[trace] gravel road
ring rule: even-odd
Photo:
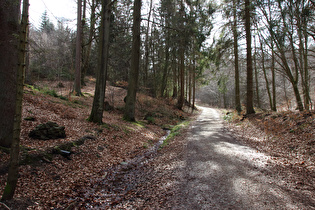
[[[249,147],[242,145],[223,129],[223,123],[217,110],[211,108],[199,107],[203,112],[194,123],[188,135],[188,141],[186,149],[184,169],[182,171],[182,182],[178,196],[177,205],[172,207],[172,209],[310,209],[310,206],[306,207],[294,195],[282,188],[280,184],[281,180],[268,175],[271,173],[268,168],[271,161],[269,157]]]

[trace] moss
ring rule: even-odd
[[[13,196],[13,194],[12,189],[13,191],[11,184],[8,182],[7,182],[5,187],[3,193],[1,201],[3,201],[11,199]]]
[[[168,145],[171,140],[175,138],[175,136],[177,136],[181,134],[181,130],[184,128],[188,127],[190,123],[190,122],[191,121],[188,120],[184,121],[176,125],[172,128],[170,133],[163,142],[160,146],[160,149]]]
[[[138,127],[142,128],[146,127],[145,126],[144,122],[138,121],[134,121],[136,122],[132,122],[130,123]]]

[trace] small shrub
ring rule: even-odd
[[[58,97],[58,96],[57,92],[53,89],[45,89],[44,92],[46,94],[54,97]]]

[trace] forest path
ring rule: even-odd
[[[270,172],[268,168],[269,157],[249,147],[243,145],[229,135],[223,128],[223,122],[217,110],[210,108],[198,107],[203,111],[193,124],[189,133],[185,157],[185,167],[183,173],[180,193],[177,198],[177,205],[172,209],[310,209],[299,202],[298,198],[281,188],[279,184],[280,180],[276,180],[271,176],[267,176]]]

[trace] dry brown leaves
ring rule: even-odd
[[[173,108],[172,104],[168,105],[162,100],[155,99],[139,94],[136,113],[137,119],[142,120],[146,112],[154,113],[155,119],[154,123],[143,122],[144,126],[123,121],[121,109],[124,105],[123,99],[127,93],[124,89],[115,87],[107,87],[107,101],[117,109],[113,111],[104,113],[104,119],[105,125],[98,125],[86,121],[91,109],[93,88],[94,84],[91,80],[88,86],[82,89],[86,96],[81,98],[72,97],[67,101],[52,97],[29,89],[25,91],[23,103],[23,117],[35,117],[35,121],[22,120],[21,133],[21,142],[23,153],[35,155],[48,150],[63,143],[74,141],[86,135],[91,135],[97,138],[84,141],[83,145],[71,147],[71,161],[59,155],[53,155],[51,161],[40,160],[28,165],[20,165],[20,175],[15,196],[15,200],[18,206],[10,203],[15,209],[27,204],[29,209],[39,209],[58,208],[62,209],[70,205],[74,197],[81,196],[79,192],[90,185],[92,180],[100,179],[105,176],[105,170],[114,165],[128,160],[144,152],[151,145],[166,133],[161,127],[165,124],[175,124],[180,120],[180,116],[188,115]],[[28,133],[37,125],[49,121],[53,121],[65,127],[67,137],[63,139],[50,140],[46,141],[32,139],[28,137]],[[1,151],[0,156],[0,193],[2,193],[6,180],[6,171],[9,155]],[[47,83],[47,87],[57,87],[56,83]],[[68,95],[67,89],[68,85],[61,91],[64,95]],[[56,90],[60,93],[60,87]]]
[[[294,112],[290,112],[272,113],[261,113],[248,116],[243,120],[235,119],[229,123],[229,129],[236,138],[245,144],[256,148],[272,157],[270,164],[274,166],[274,169],[279,178],[286,181],[288,189],[293,189],[300,193],[305,192],[310,193],[315,195],[315,134],[315,111]]]

